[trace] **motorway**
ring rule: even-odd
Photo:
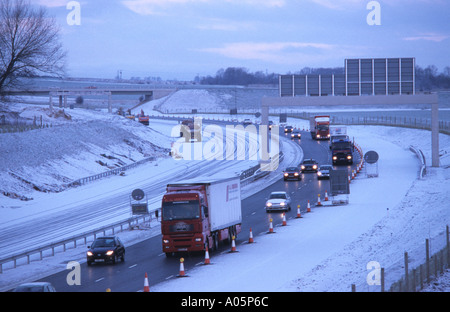
[[[125,262],[119,262],[114,265],[96,265],[88,267],[85,262],[81,264],[81,285],[68,285],[66,279],[69,271],[64,271],[41,279],[52,283],[59,292],[103,292],[108,288],[116,292],[133,292],[142,291],[145,272],[149,274],[149,280],[150,288],[156,284],[176,277],[180,264],[178,256],[167,258],[162,251],[160,234],[139,243],[126,247],[126,253]],[[286,191],[290,193],[292,200],[292,210],[286,213],[286,219],[295,218],[297,213],[297,205],[301,206],[301,214],[305,213],[308,199],[313,206],[317,200],[317,194],[324,194],[325,190],[329,190],[329,180],[318,180],[315,173],[303,173],[301,181],[284,181],[281,175],[277,181],[247,198],[242,200],[242,212],[243,216],[242,231],[235,240],[237,245],[247,242],[250,227],[255,238],[266,233],[269,227],[269,219],[273,217],[273,223],[275,227],[282,222],[281,213],[265,213],[264,204],[270,192],[275,191]],[[308,132],[302,132],[302,139],[289,142],[289,144],[296,144],[303,152],[304,158],[314,158],[320,164],[331,164],[331,155],[328,145],[328,141],[314,141]],[[203,263],[205,257],[203,253],[179,255],[185,258],[184,266],[186,270]],[[224,244],[216,251],[211,253],[211,257],[227,252],[231,249],[229,244]],[[202,170],[214,170],[214,162],[210,162],[209,167]],[[355,164],[359,161],[359,156],[354,152]],[[280,163],[283,168],[292,164]],[[162,185],[168,181],[161,181]],[[347,166],[341,166],[341,170]]]

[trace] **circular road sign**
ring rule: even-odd
[[[378,161],[379,157],[378,153],[374,151],[369,151],[364,155],[364,159],[367,163],[372,164],[376,163]]]
[[[137,189],[133,190],[133,191],[131,195],[133,199],[138,201],[141,200],[145,197],[145,193],[140,189]]]

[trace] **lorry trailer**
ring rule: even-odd
[[[222,241],[229,241],[241,231],[242,217],[240,186],[239,176],[230,178],[201,178],[168,184],[162,199],[162,217],[161,221],[162,243],[163,252],[168,256],[178,252],[203,251],[207,247],[211,250],[216,250]]]

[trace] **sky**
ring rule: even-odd
[[[450,1],[440,0],[229,0],[29,0],[34,4],[46,7],[49,15],[54,17],[61,28],[61,40],[67,52],[67,75],[73,77],[114,78],[121,69],[123,78],[140,77],[160,77],[164,79],[193,80],[195,76],[215,75],[218,70],[230,67],[242,67],[251,72],[259,71],[280,74],[293,73],[305,67],[343,67],[345,58],[415,57],[417,65],[424,67],[435,65],[440,73],[450,62]]]

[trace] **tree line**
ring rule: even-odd
[[[262,84],[277,85],[278,83],[280,74],[276,73],[270,73],[261,71],[251,72],[247,69],[242,67],[227,67],[229,68],[217,70],[215,77],[209,75],[204,77],[196,76],[194,80],[197,83],[205,85],[243,85]],[[445,67],[443,71],[439,72],[436,66],[432,65],[423,68],[417,65],[416,66],[415,70],[416,78],[416,90],[421,91],[441,90],[443,89],[450,90],[450,66]],[[328,68],[315,68],[305,67],[299,71],[285,73],[289,75],[293,74],[304,75],[315,75],[344,74],[344,67]]]

